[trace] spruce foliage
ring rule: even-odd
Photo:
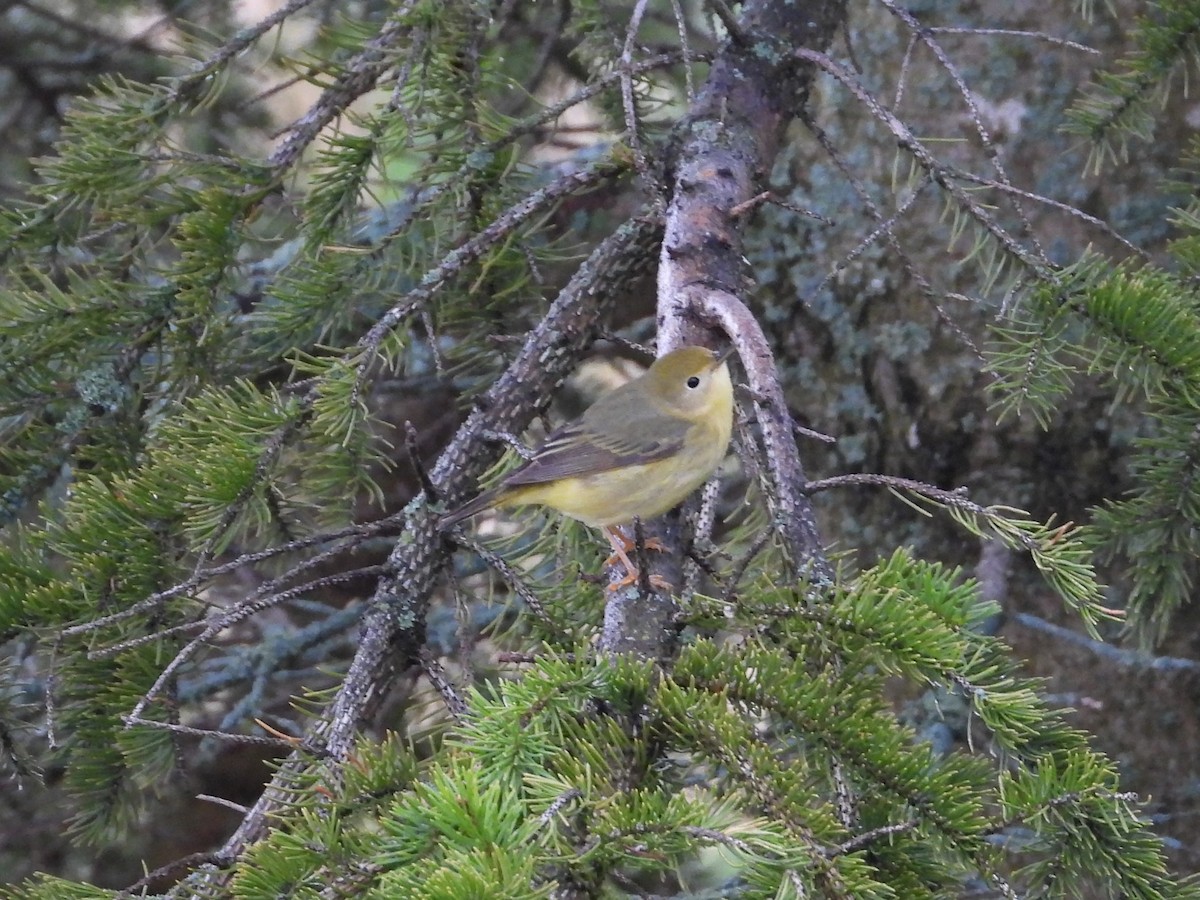
[[[766,508],[781,509],[760,396],[739,430],[738,500],[715,544],[692,508],[676,646],[664,660],[601,652],[605,592],[587,579],[603,555],[586,528],[530,515],[475,535],[436,535],[432,507],[466,491],[548,404],[551,391],[603,329],[611,292],[633,289],[658,252],[658,212],[621,227],[604,214],[644,161],[669,157],[672,109],[712,56],[740,43],[731,23],[699,25],[664,14],[634,40],[606,5],[586,1],[561,7],[554,32],[528,22],[520,4],[393,2],[327,21],[310,59],[289,61],[320,93],[268,154],[207,133],[238,91],[240,55],[268,51],[274,30],[304,2],[212,46],[189,42],[173,76],[150,83],[106,77],[75,103],[22,201],[0,212],[0,632],[13,662],[0,670],[0,748],[18,780],[60,767],[77,840],[99,847],[137,831],[166,786],[185,783],[187,764],[227,740],[270,749],[279,759],[262,839],[184,864],[132,889],[179,897],[527,898],[625,896],[912,898],[950,896],[1200,898],[1197,883],[1171,875],[1141,803],[985,625],[998,610],[963,571],[898,547],[835,573],[803,570]],[[1006,290],[1016,301],[995,330],[989,361],[996,412],[1050,423],[1080,377],[1110,380],[1115,404],[1142,416],[1130,470],[1137,486],[1077,528],[918,482],[878,477],[916,516],[943,515],[968,538],[996,541],[1026,557],[1083,629],[1098,637],[1114,618],[1092,563],[1096,550],[1120,564],[1130,619],[1151,644],[1190,595],[1200,546],[1200,324],[1194,282],[1198,209],[1182,208],[1170,263],[1115,261],[1094,252],[1065,266],[1036,263],[997,237],[999,226],[931,167],[916,139],[902,145],[953,211],[951,233],[972,233],[981,295]],[[1137,52],[1097,81],[1070,121],[1110,159],[1147,133],[1172,71],[1194,57],[1194,4],[1178,2],[1140,26]],[[382,730],[361,733],[347,750],[322,743],[380,619],[411,637],[390,648],[408,693]],[[630,116],[638,132],[555,165],[531,162],[539,133],[563,111],[531,95],[555,55],[617,134]],[[426,467],[414,429],[387,428],[382,399],[393,385],[403,399],[449,390],[467,421],[441,462]],[[935,748],[895,712],[897,691],[953,697],[969,711],[962,745]],[[0,889],[11,900],[129,896],[46,874]],[[413,464],[415,485],[393,509],[386,479],[401,460]],[[425,547],[441,594],[415,600],[423,571],[404,552]],[[541,385],[517,380],[517,345],[536,357]],[[577,294],[584,311],[546,338],[547,322]],[[457,649],[486,645],[489,668],[473,672]],[[615,236],[591,248],[577,219]],[[364,587],[411,574],[381,600]],[[491,415],[504,427],[479,438],[470,430]],[[576,279],[559,293],[548,286],[569,266]]]

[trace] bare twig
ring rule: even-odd
[[[931,26],[924,29],[933,34],[947,34],[977,36],[1008,36],[1029,38],[1050,43],[1096,56],[1102,55],[1100,50],[1074,41],[1054,36],[1043,32],[996,28],[974,28],[939,26]]]
[[[639,125],[633,87],[632,71],[633,61],[632,55],[637,34],[649,0],[637,0],[630,19],[620,60],[621,64],[621,88],[627,138],[639,174],[644,177],[649,174],[649,166],[640,142]]]
[[[154,682],[129,713],[132,718],[140,718],[152,702],[177,676],[183,666],[221,632],[259,613],[320,587],[343,583],[352,578],[385,574],[385,566],[368,566],[323,577],[280,590],[275,589],[299,572],[320,564],[341,553],[339,548],[305,561],[278,578],[264,584],[248,598],[207,623],[201,633],[182,647],[160,673]],[[95,650],[93,654],[106,655],[146,643],[147,637],[138,637],[111,647]],[[156,634],[148,639],[156,641],[160,636]]]
[[[770,191],[763,191],[758,194],[730,208],[729,213],[731,217],[738,218],[766,203],[771,204],[830,226],[834,224],[833,220],[814,211],[782,200]]]
[[[750,39],[737,17],[724,0],[709,0],[709,3],[724,26],[732,41],[743,46],[747,44]]]
[[[583,796],[582,792],[575,788],[571,788],[559,795],[547,808],[539,817],[538,821],[540,827],[546,827],[567,805]]]
[[[295,740],[275,737],[266,737],[199,728],[178,724],[147,719],[131,715],[121,717],[126,727],[140,726],[165,730],[177,735],[218,740],[234,744],[256,746],[289,752],[301,749],[315,757],[323,756],[323,751],[319,748],[305,746]]]
[[[882,826],[867,831],[859,834],[837,846],[830,849],[828,853],[830,857],[842,856],[862,850],[879,839],[893,835],[913,830],[920,825],[919,820],[910,820],[905,822]]]
[[[689,42],[687,22],[680,0],[671,0],[672,11],[676,22],[680,43],[680,48],[685,58],[684,67],[686,101],[690,104],[695,100],[695,87],[691,62],[686,60],[691,54]]]
[[[467,705],[458,689],[452,682],[441,664],[426,645],[420,649],[419,656],[420,664],[427,678],[442,697],[448,711],[456,722],[461,722],[467,711]]]
[[[248,808],[242,805],[228,799],[213,795],[201,793],[195,795],[196,799],[229,808],[242,815],[248,812]]]
[[[932,32],[925,28],[908,9],[898,7],[892,0],[879,0],[881,4],[912,29],[916,38],[926,45],[953,81],[969,113],[986,156],[991,162],[1001,184],[1012,185],[998,150],[982,120],[975,98],[958,69],[940,45],[932,38]],[[1049,264],[1023,206],[1014,196],[1012,206],[1021,226],[1021,230],[1042,265]]]
[[[740,582],[752,562],[770,542],[773,532],[768,529],[763,529],[756,537],[750,548],[738,561],[729,578],[726,591],[721,601],[727,604],[732,603]]]
[[[435,503],[438,499],[437,491],[430,478],[419,451],[419,438],[415,427],[409,419],[404,422],[405,438],[405,448],[410,464],[417,476],[422,489]]]
[[[902,149],[908,151],[935,182],[949,193],[960,207],[991,235],[1015,258],[1041,279],[1053,281],[1053,270],[1040,254],[1029,251],[1002,227],[993,215],[958,185],[953,184],[952,174],[911,131],[906,124],[886,109],[858,81],[849,71],[825,54],[805,48],[795,50],[797,57],[813,63],[842,83],[893,135]]]
[[[1083,648],[1099,658],[1124,668],[1131,668],[1165,672],[1200,672],[1200,662],[1191,659],[1165,656],[1157,656],[1142,652],[1115,647],[1027,613],[1018,613],[1013,616],[1014,621],[1030,629],[1049,635],[1054,638]]]
[[[540,599],[511,564],[501,556],[495,553],[483,544],[468,537],[460,525],[452,533],[454,541],[478,556],[501,577],[507,587],[520,598],[542,623],[558,632],[558,628],[547,612]]]
[[[231,561],[197,571],[188,580],[156,593],[118,612],[63,629],[63,637],[72,637],[103,628],[146,612],[168,599],[195,591],[203,582],[268,559],[350,537],[358,539],[338,545],[337,551],[343,552],[353,549],[358,543],[402,523],[406,514],[402,511],[380,519],[298,539],[279,546],[241,555]]]

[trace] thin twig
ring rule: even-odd
[[[468,537],[459,525],[451,533],[455,542],[466,548],[479,557],[500,576],[504,582],[545,625],[552,627],[560,635],[561,631],[547,612],[539,597],[526,583],[514,567],[503,558],[481,543]]]
[[[335,550],[343,552],[354,549],[358,543],[403,522],[407,513],[402,510],[384,518],[298,539],[279,546],[241,555],[229,562],[201,570],[185,581],[151,595],[129,607],[118,612],[63,629],[62,636],[72,637],[100,629],[146,612],[168,599],[194,591],[203,582],[253,564],[285,554],[299,551],[347,537],[356,537],[360,540],[339,544]]]
[[[1026,37],[1051,43],[1060,46],[1097,56],[1103,55],[1100,50],[1071,40],[1057,37],[1043,32],[996,28],[972,28],[941,26],[925,27],[928,32],[938,34],[951,34],[977,36],[1005,36]]]
[[[438,502],[438,493],[420,456],[419,447],[419,440],[417,431],[411,420],[406,420],[404,424],[405,436],[405,449],[411,465],[418,479],[420,485],[432,502]]]
[[[1027,613],[1018,613],[1013,616],[1015,621],[1026,627],[1049,635],[1055,638],[1085,649],[1102,659],[1122,667],[1165,672],[1200,672],[1200,662],[1185,658],[1152,655],[1138,651],[1118,648]]]
[[[737,44],[744,46],[749,43],[749,37],[736,16],[724,0],[709,0],[709,3],[724,26],[732,41]]]
[[[135,718],[141,717],[153,700],[174,679],[181,668],[212,639],[223,631],[259,613],[319,587],[341,583],[350,578],[384,574],[388,569],[384,566],[369,566],[317,579],[276,592],[274,587],[293,576],[299,571],[321,563],[335,553],[331,552],[314,557],[261,587],[249,598],[210,622],[201,633],[180,649],[133,708],[130,715]],[[133,641],[105,649],[110,653]]]
[[[685,84],[685,94],[686,100],[689,105],[695,101],[695,88],[691,63],[685,60],[691,55],[689,43],[687,23],[680,0],[671,0],[672,11],[677,26],[680,43],[680,48],[685,58],[684,66]]]
[[[728,604],[732,603],[737,591],[739,583],[752,562],[771,540],[773,533],[770,529],[763,529],[757,536],[749,549],[739,560],[728,580],[726,591],[722,599],[723,603]]]
[[[126,727],[140,726],[164,730],[177,735],[207,739],[213,739],[239,745],[256,746],[289,752],[299,749],[315,757],[325,756],[324,751],[317,747],[306,745],[294,739],[286,739],[275,737],[266,737],[199,728],[127,715],[120,718]]]
[[[649,0],[637,0],[634,7],[626,32],[625,40],[620,60],[622,98],[628,142],[639,174],[646,178],[649,174],[649,165],[641,145],[638,120],[631,73],[633,64],[633,50],[637,34]]]
[[[249,809],[243,805],[219,796],[201,793],[195,795],[195,799],[223,806],[233,810],[241,815],[245,815]]]
[[[882,826],[861,833],[837,846],[829,849],[827,856],[832,857],[843,856],[863,849],[881,838],[910,831],[918,827],[920,823],[916,820],[910,820],[905,822]]]
[[[468,707],[462,696],[428,646],[423,646],[420,651],[419,658],[421,666],[427,678],[441,696],[448,711],[455,721],[461,723],[467,712]]]
[[[920,41],[926,45],[953,81],[963,102],[966,106],[985,154],[994,168],[1001,183],[1011,186],[1011,180],[1008,175],[1000,154],[988,130],[984,125],[974,95],[969,89],[964,78],[942,47],[932,37],[932,32],[924,27],[908,9],[899,7],[891,0],[879,0],[882,5],[909,26]],[[1043,265],[1050,265],[1022,204],[1014,200],[1012,207],[1020,223],[1022,232]]]
[[[845,68],[825,54],[804,47],[793,51],[797,57],[813,63],[836,79],[890,131],[901,147],[910,153],[935,182],[948,191],[958,204],[1006,249],[1014,257],[1040,278],[1053,281],[1054,275],[1052,267],[1038,254],[1032,253],[1015,240],[997,221],[993,215],[961,188],[952,183],[950,172],[912,132],[905,123],[883,107]]]

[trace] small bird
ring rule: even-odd
[[[576,420],[553,431],[526,462],[502,478],[500,483],[440,519],[439,526],[446,529],[488,508],[533,504],[546,506],[604,532],[614,551],[613,558],[623,562],[628,575],[609,589],[634,582],[638,573],[626,554],[633,543],[618,531],[618,526],[661,515],[677,505],[709,478],[726,454],[732,430],[733,391],[726,361],[733,349],[719,355],[701,346],[680,347],[656,360],[646,372],[599,399]]]

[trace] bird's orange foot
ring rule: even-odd
[[[629,558],[628,552],[637,546],[616,528],[605,528],[604,531],[609,540],[613,553],[605,560],[604,567],[610,567],[620,561],[626,572],[625,576],[607,586],[607,591],[616,591],[637,582],[641,572]],[[650,573],[649,580],[651,587],[658,591],[667,592],[673,590],[673,585],[661,576]],[[665,553],[667,549],[657,537],[650,537],[643,542],[644,549]]]
[[[606,558],[603,564],[604,567],[610,567],[619,562],[628,567],[628,555],[635,545],[629,544],[621,548],[622,552],[621,555],[615,552]],[[667,552],[667,547],[657,538],[652,537],[645,540],[644,545],[644,549],[648,551]]]
[[[640,576],[640,570],[634,569],[617,581],[607,584],[606,591],[614,592],[637,582]],[[655,591],[667,593],[673,591],[674,586],[662,576],[652,573],[648,576],[650,585]]]

